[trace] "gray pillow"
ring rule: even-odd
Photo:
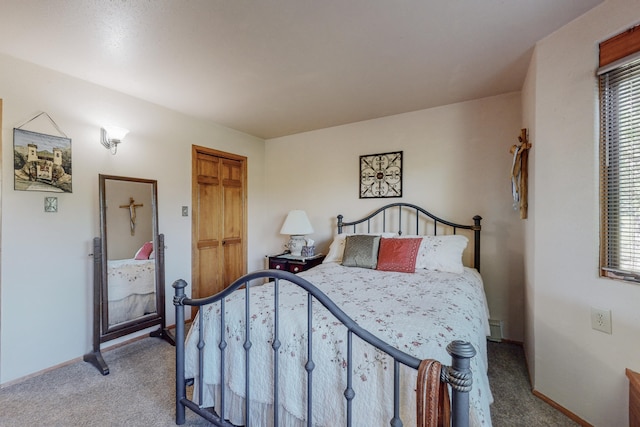
[[[342,265],[352,267],[360,267],[364,268],[375,269],[377,265],[377,260],[380,238],[380,236],[364,235],[353,235],[346,237]]]

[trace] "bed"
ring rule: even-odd
[[[368,425],[425,425],[426,417],[439,417],[449,399],[440,392],[452,388],[452,425],[491,426],[489,407],[492,400],[487,378],[486,337],[489,333],[487,304],[479,271],[480,252],[480,217],[475,216],[473,225],[462,225],[442,220],[420,207],[405,203],[391,203],[359,220],[348,222],[338,215],[338,232],[322,265],[296,275],[278,270],[259,271],[242,277],[218,295],[196,300],[185,297],[186,281],[175,281],[176,331],[176,424],[183,424],[187,407],[216,425],[303,426]],[[439,392],[425,391],[424,369],[427,363],[437,365],[434,383]],[[186,338],[184,329],[184,306],[200,307]],[[473,268],[462,264],[464,249]],[[467,245],[466,232],[471,234],[472,245]],[[431,415],[425,416],[425,408],[434,407]]]
[[[120,260],[109,260],[107,264],[108,302],[109,326],[137,319],[146,314],[156,312],[155,277],[155,259],[124,259]]]

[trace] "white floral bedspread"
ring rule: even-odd
[[[120,300],[134,294],[143,295],[155,292],[155,260],[146,260],[124,259],[122,260],[108,260],[107,266],[108,299],[111,301]]]
[[[453,340],[469,341],[479,353],[472,359],[473,387],[470,396],[472,426],[491,426],[489,406],[492,401],[487,375],[486,337],[489,333],[487,304],[480,275],[474,270],[466,268],[463,274],[445,273],[423,270],[413,273],[383,272],[328,263],[299,274],[327,294],[335,303],[361,326],[388,343],[420,359],[434,358],[448,365],[452,362],[445,348]],[[320,426],[345,425],[346,352],[347,330],[316,300],[313,315],[313,359],[315,366],[313,373],[313,424]],[[307,292],[287,282],[280,281],[280,340],[282,344],[279,354],[281,413],[294,420],[304,420],[306,412],[306,372],[303,367],[307,361]],[[393,361],[354,336],[353,355],[354,421],[356,425],[388,426],[393,412]],[[272,366],[273,283],[251,287],[251,360],[250,364],[252,419],[263,425],[272,402],[273,379]],[[215,385],[219,385],[219,321],[220,307],[219,303],[202,308],[187,337],[186,350],[186,377],[195,377],[198,369],[196,330],[203,314],[205,318],[205,357],[209,362],[204,366],[205,382],[202,407],[211,407],[218,398]],[[244,291],[240,290],[226,299],[226,379],[231,401],[244,398],[245,333],[244,324]],[[401,418],[405,426],[415,425],[415,371],[402,366]],[[231,402],[226,415],[234,424],[244,424],[241,404]]]

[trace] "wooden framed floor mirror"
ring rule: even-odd
[[[157,194],[157,180],[99,174],[100,237],[93,238],[93,336],[92,351],[84,355],[83,360],[92,364],[104,375],[110,374],[101,352],[101,344],[146,329],[158,326],[150,335],[164,339],[175,346],[175,341],[166,329],[165,306],[164,235],[158,233]]]

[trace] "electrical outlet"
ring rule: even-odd
[[[182,206],[182,216],[184,217],[188,216],[188,206]]]
[[[605,310],[592,307],[591,310],[591,323],[592,329],[600,331],[608,334],[612,334],[611,311],[609,310]]]

